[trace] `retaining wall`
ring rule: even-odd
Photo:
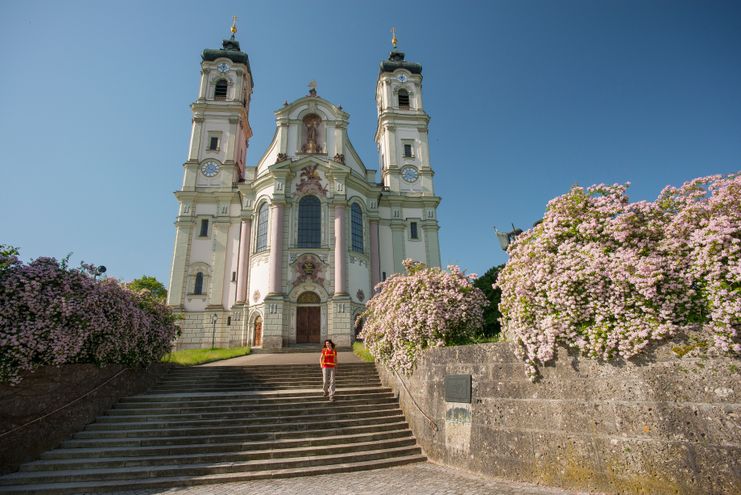
[[[72,434],[82,429],[107,410],[122,397],[142,392],[155,383],[171,366],[158,363],[145,369],[132,369],[117,364],[102,368],[89,364],[76,364],[57,367],[47,366],[25,374],[21,383],[15,386],[0,384],[0,475],[14,471],[23,463],[36,459],[42,453],[57,446]]]
[[[378,366],[383,383],[399,392],[401,405],[426,455],[437,462],[490,476],[578,489],[631,494],[741,494],[741,359],[676,357],[671,351],[671,344],[663,346],[652,356],[626,363],[606,364],[568,354],[561,348],[555,365],[542,368],[542,379],[535,384],[526,379],[524,365],[514,356],[512,344],[499,343],[431,349],[423,354],[412,377],[403,377],[411,396],[393,372]],[[471,403],[445,402],[444,376],[453,374],[470,374],[472,378]],[[412,399],[433,419],[436,429],[414,405]]]

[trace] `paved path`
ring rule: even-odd
[[[316,364],[319,369],[320,354],[321,350],[318,346],[316,353],[311,352],[257,353],[230,359],[213,362],[201,365],[205,367],[212,366],[240,366],[263,365],[304,364]],[[338,365],[340,366],[344,363],[362,363],[362,361],[350,351],[342,351],[338,353]]]
[[[574,495],[588,493],[568,491],[553,488],[488,478],[430,463],[420,463],[410,465],[376,470],[295,478],[253,481],[183,488],[173,488],[157,490],[141,490],[115,493],[111,495],[149,495],[162,494],[185,495],[379,495]]]

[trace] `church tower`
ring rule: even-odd
[[[231,27],[231,37],[223,41],[221,49],[205,49],[201,55],[200,85],[197,99],[192,105],[192,128],[187,158],[183,166],[183,182],[180,190],[175,193],[179,206],[176,222],[176,235],[167,304],[186,312],[186,320],[182,326],[184,334],[191,330],[201,332],[203,328],[225,331],[231,320],[230,310],[236,294],[236,277],[241,224],[241,205],[237,184],[243,181],[248,143],[252,133],[248,118],[253,82],[248,55],[241,51],[239,43],[235,38],[236,22]]]
[[[378,118],[375,139],[379,155],[383,188],[380,207],[389,212],[388,232],[393,248],[393,256],[385,256],[393,259],[393,265],[383,266],[384,273],[405,272],[401,262],[405,258],[413,258],[432,266],[440,266],[440,257],[436,209],[441,199],[434,194],[433,181],[434,172],[431,167],[428,138],[429,115],[424,110],[422,94],[422,66],[417,63],[406,61],[404,52],[397,50],[397,40],[395,34],[392,40],[393,47],[388,59],[381,62],[376,89],[376,99]]]

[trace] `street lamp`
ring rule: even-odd
[[[96,267],[94,271],[94,278],[97,279],[97,277],[101,275],[107,271],[106,267],[102,265],[97,267]]]
[[[519,235],[523,232],[521,229],[517,228],[512,224],[513,231],[505,232],[499,231],[494,227],[496,235],[500,244],[500,247],[506,252],[509,246],[515,239]]]
[[[213,325],[212,338],[212,345],[211,349],[215,348],[214,343],[215,345],[215,330],[216,324],[218,320],[218,316],[215,312],[211,317],[211,321]]]

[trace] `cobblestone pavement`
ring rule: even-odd
[[[483,477],[470,473],[430,463],[418,463],[410,465],[367,471],[293,478],[220,484],[183,488],[155,489],[119,492],[112,495],[150,495],[161,494],[184,495],[340,495],[532,495],[583,495],[587,492],[579,492]]]

